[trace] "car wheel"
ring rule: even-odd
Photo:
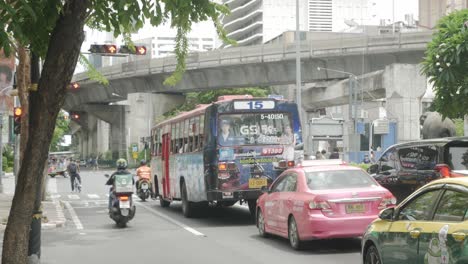
[[[379,254],[376,247],[373,245],[367,249],[367,250],[365,254],[364,264],[382,264]]]
[[[257,217],[257,225],[260,237],[268,237],[268,235],[265,230],[265,222],[263,214],[260,208],[258,208]]]
[[[291,217],[289,221],[288,235],[291,247],[292,247],[296,250],[302,249],[301,248],[302,244],[300,240],[300,239],[296,222],[294,218],[295,217]]]

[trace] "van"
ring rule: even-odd
[[[429,182],[439,178],[458,177],[463,177],[468,176],[468,137],[454,137],[450,138],[444,138],[423,140],[398,144],[392,146],[385,150],[377,162],[369,167],[368,172],[384,187],[391,191],[397,199],[399,203],[417,189]]]

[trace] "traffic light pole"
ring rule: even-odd
[[[37,178],[39,178],[36,191],[36,196],[33,210],[32,221],[30,231],[28,250],[29,263],[40,263],[41,247],[41,231],[42,211],[41,207],[42,199],[42,186],[43,182],[42,177],[44,177],[43,170],[39,172],[33,172]],[[38,84],[40,75],[40,66],[39,55],[32,53],[31,60],[31,85]],[[33,137],[29,134],[29,138]]]

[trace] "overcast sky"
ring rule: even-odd
[[[404,14],[414,14],[414,19],[418,20],[418,0],[394,0],[395,4],[395,21],[404,20]],[[392,19],[392,0],[375,0],[376,6],[377,16],[381,18],[388,19]]]

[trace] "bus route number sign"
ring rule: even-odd
[[[275,107],[275,102],[272,100],[262,100],[258,101],[234,101],[234,109],[237,110],[253,110],[270,109],[274,109]]]

